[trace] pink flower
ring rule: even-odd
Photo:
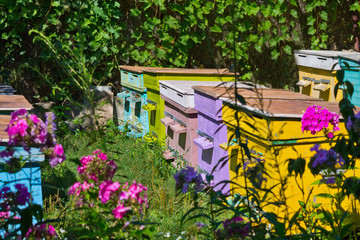
[[[54,149],[54,153],[59,156],[62,156],[64,154],[64,150],[61,144],[56,144],[58,145],[55,145]]]
[[[131,209],[132,208],[126,207],[125,208],[124,204],[120,204],[120,205],[116,207],[113,211],[113,214],[116,219],[120,219],[124,217],[127,211]]]
[[[107,182],[103,182],[99,187],[100,191],[99,192],[99,197],[101,201],[101,203],[107,203],[110,199],[110,195],[114,192],[115,192],[120,188],[120,184],[118,182],[106,181]]]
[[[308,131],[310,131],[313,135],[320,131],[325,130],[329,127],[329,123],[330,124],[334,127],[333,128],[328,135],[329,138],[331,138],[335,135],[332,133],[339,130],[339,115],[333,112],[328,111],[327,109],[320,106],[315,105],[311,105],[313,106],[308,107],[301,120],[302,126],[301,128],[303,132]]]
[[[78,182],[77,182],[73,184],[70,188],[68,192],[69,195],[74,195],[79,196],[81,192],[82,187],[82,183]]]
[[[39,123],[42,121],[35,115],[30,115],[30,119],[34,122],[33,123],[37,124],[35,123]]]
[[[5,219],[9,218],[10,214],[10,212],[9,211],[3,212],[4,211],[0,212],[0,218],[5,218]]]
[[[136,199],[139,203],[141,202],[140,193],[143,191],[147,191],[147,188],[142,185],[143,184],[137,183],[134,181],[133,180],[133,184],[130,186],[129,191],[129,195],[132,199]]]
[[[55,231],[55,229],[52,225],[40,224],[41,225],[37,225],[30,227],[28,231],[25,236],[26,238],[33,239],[33,238],[37,240],[38,239],[55,239],[55,238],[57,235]]]

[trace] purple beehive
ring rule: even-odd
[[[208,174],[212,174],[215,185],[222,181],[229,181],[228,152],[222,149],[219,145],[227,141],[227,128],[222,119],[222,110],[223,102],[218,98],[222,95],[205,91],[199,86],[194,87],[194,96],[195,108],[198,112],[198,137],[193,141],[198,147],[198,160],[199,168]],[[228,184],[217,185],[216,190],[222,190],[223,193],[228,193],[230,189]]]
[[[227,126],[223,123],[222,114],[223,101],[219,99],[219,98],[232,92],[234,92],[234,85],[218,88],[214,88],[203,86],[194,86],[194,96],[195,108],[198,112],[198,137],[193,141],[198,147],[198,158],[199,168],[206,172],[208,174],[212,174],[214,178],[214,183],[215,185],[223,181],[229,181],[228,151],[225,150],[219,146],[228,141],[227,134]],[[229,193],[230,188],[229,184],[220,184],[214,189],[220,190],[224,193]],[[237,83],[237,88],[253,88],[253,84],[243,83]],[[264,87],[257,86],[257,88],[262,88]]]

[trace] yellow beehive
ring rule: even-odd
[[[335,101],[340,101],[342,98],[342,90],[338,91],[337,95],[335,98],[334,90],[335,86],[338,82],[336,76],[337,71],[341,70],[340,66],[338,63],[338,56],[345,56],[351,53],[338,51],[314,50],[299,50],[294,52],[295,60],[299,70],[299,80],[297,84],[299,87],[301,93],[328,101],[334,102]]]
[[[300,94],[282,90],[266,89],[261,90],[261,101],[254,92],[240,88],[239,93],[246,99],[247,105],[238,104],[233,101],[234,97],[229,95],[221,98],[224,102],[222,117],[228,129],[228,142],[234,143],[226,148],[229,152],[229,178],[235,183],[230,185],[232,192],[246,196],[244,172],[243,168],[238,166],[248,159],[241,152],[239,145],[230,140],[236,137],[235,129],[239,129],[239,136],[242,143],[246,143],[253,157],[263,159],[265,163],[264,168],[268,175],[262,187],[268,189],[272,188],[274,195],[269,194],[267,201],[261,204],[277,201],[284,201],[286,205],[279,207],[270,204],[262,210],[274,213],[280,217],[292,217],[295,212],[300,209],[299,201],[305,201],[312,190],[310,201],[317,203],[322,203],[322,207],[330,209],[331,200],[314,196],[321,193],[335,194],[335,190],[329,188],[326,184],[312,185],[316,180],[320,180],[322,176],[314,177],[306,165],[306,169],[302,178],[289,177],[287,160],[291,158],[295,159],[299,157],[305,158],[307,165],[316,152],[309,150],[316,144],[320,144],[320,148],[329,149],[332,143],[322,133],[312,135],[308,132],[304,134],[301,129],[301,118],[307,107],[313,105],[319,105],[325,107],[330,111],[339,113],[338,104],[323,101]],[[340,122],[340,131],[336,132],[335,137],[347,134],[344,122]],[[350,210],[351,202],[348,198],[342,204],[342,208]],[[359,170],[348,170],[345,176],[352,176],[359,175]],[[258,190],[259,195],[264,197],[265,191]],[[254,187],[254,185],[247,181],[248,187]],[[299,188],[298,184],[304,189],[304,195]],[[226,146],[226,143],[221,146]]]

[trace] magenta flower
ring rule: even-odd
[[[327,109],[320,106],[314,105],[312,105],[306,109],[306,111],[303,116],[301,121],[302,125],[302,128],[301,126],[303,132],[310,131],[312,135],[314,135],[318,132],[325,130],[330,132],[328,133],[328,137],[331,138],[335,135],[332,133],[339,130],[339,115],[333,112],[328,111]],[[330,123],[333,127],[332,130],[326,130],[329,126]]]
[[[101,150],[96,150],[93,155],[85,156],[80,159],[81,166],[78,166],[77,170],[79,171],[80,177],[84,180],[90,180],[95,182],[99,184],[103,181],[107,181],[112,179],[115,173],[116,169],[116,163],[112,160],[108,160],[106,154],[101,152]]]
[[[77,182],[73,184],[70,188],[68,192],[69,195],[72,195],[79,196],[81,192],[82,188],[82,183],[78,182]]]
[[[107,203],[110,199],[111,194],[115,192],[120,188],[120,184],[117,182],[112,182],[111,180],[109,181],[103,182],[99,187],[100,191],[99,192],[99,197],[101,201],[101,203]]]
[[[1,211],[0,214],[0,218],[6,219],[10,217],[10,212],[8,211],[4,211],[6,212]]]
[[[21,109],[16,111],[11,114],[11,119],[5,131],[7,131],[9,138],[8,146],[5,150],[1,152],[1,156],[11,155],[10,154],[15,146],[21,145],[26,151],[30,152],[30,149],[32,146],[41,147],[41,150],[48,158],[49,156],[50,164],[53,167],[65,160],[65,155],[62,146],[56,143],[55,133],[56,127],[54,122],[55,116],[53,113],[45,113],[47,119],[45,123],[35,115],[29,115],[25,109]]]
[[[113,211],[113,214],[116,219],[121,219],[125,216],[126,212],[130,210],[132,208],[126,207],[125,208],[124,204],[120,204],[120,205],[116,207]]]
[[[25,236],[28,239],[51,239],[55,239],[57,236],[55,229],[52,225],[42,224],[39,225],[31,226]]]

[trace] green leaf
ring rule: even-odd
[[[314,35],[316,33],[316,29],[314,27],[310,27],[308,31],[309,36],[310,35]]]
[[[290,13],[293,17],[297,19],[298,18],[298,14],[296,10],[292,9],[291,8]]]
[[[260,8],[261,7],[256,6],[256,3],[255,5],[250,7],[249,14],[249,16],[254,15],[255,15],[259,12]]]
[[[347,81],[345,81],[346,89],[349,94],[350,98],[352,97],[354,90],[353,84],[351,82]]]
[[[137,17],[140,15],[141,11],[138,9],[130,9],[130,16]]]
[[[326,193],[321,193],[316,195],[315,196],[315,197],[328,198],[334,199],[333,198],[335,197],[333,195]]]
[[[138,41],[134,44],[134,45],[138,47],[140,47],[145,45],[145,42],[142,40]]]
[[[271,59],[276,60],[277,60],[280,55],[280,52],[276,51],[278,50],[273,50],[271,53]]]
[[[178,21],[179,22],[176,18],[175,18],[171,16],[170,16],[166,19],[165,23],[170,27],[174,29],[178,29],[179,27]]]
[[[52,5],[50,6],[57,7],[61,5],[60,1],[54,1],[50,4]]]
[[[289,45],[285,45],[284,50],[285,53],[289,55],[292,55],[292,49]]]
[[[213,32],[221,33],[222,31],[222,29],[217,25],[213,25],[215,26],[210,27],[210,30]]]
[[[321,19],[325,21],[329,20],[328,19],[328,13],[325,11],[321,11],[320,14]]]

